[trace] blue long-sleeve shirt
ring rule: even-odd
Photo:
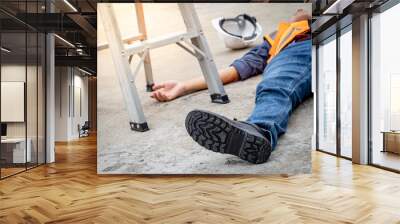
[[[239,74],[240,80],[244,80],[253,76],[255,76],[263,73],[264,70],[267,65],[268,55],[269,57],[269,51],[271,47],[269,43],[264,40],[261,44],[253,48],[243,56],[239,59],[236,59],[231,65],[236,69]],[[287,46],[288,47],[297,43],[311,38],[309,34],[307,37],[302,39],[298,41],[294,41]]]
[[[248,78],[262,73],[265,68],[267,64],[267,60],[269,53],[270,46],[268,42],[264,40],[263,43],[253,48],[243,56],[239,59],[237,59],[231,64],[237,71],[241,80],[244,80]]]

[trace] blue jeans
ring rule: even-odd
[[[302,102],[311,95],[311,60],[312,44],[310,39],[305,41],[297,42],[293,43],[287,47],[276,56],[266,65],[266,60],[260,60],[268,55],[269,46],[266,43],[253,49],[240,59],[236,60],[232,65],[237,69],[242,79],[252,76],[246,69],[252,68],[256,73],[263,65],[259,63],[265,64],[262,74],[263,74],[262,80],[258,85],[256,91],[255,107],[247,122],[255,124],[269,133],[271,139],[272,149],[276,147],[279,136],[286,132],[289,118],[293,110]]]

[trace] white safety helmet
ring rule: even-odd
[[[212,24],[217,31],[220,37],[224,42],[226,47],[232,49],[239,49],[247,47],[258,39],[262,32],[262,28],[257,22],[255,17],[250,16],[246,14],[241,14],[233,18],[226,18],[222,17],[216,18],[212,20]]]

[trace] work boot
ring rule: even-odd
[[[191,137],[202,146],[209,150],[216,152],[229,154],[237,156],[251,163],[258,164],[266,162],[268,159],[272,150],[269,133],[263,130],[254,124],[247,123],[242,121],[232,120],[217,114],[200,110],[192,110],[187,116],[185,122],[186,129]]]

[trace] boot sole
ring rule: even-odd
[[[209,112],[198,110],[193,110],[187,116],[185,122],[186,129],[190,136],[199,144],[209,150],[220,153],[235,155],[251,163],[258,164],[266,162],[270,156],[271,148],[269,141],[266,139],[252,134],[242,130],[232,121],[220,115]]]

